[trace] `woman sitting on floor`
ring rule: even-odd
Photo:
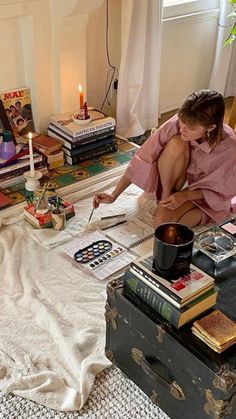
[[[97,193],[94,197],[93,205],[96,209],[100,203],[112,203],[132,182],[152,196],[158,201],[154,222],[155,227],[164,222],[179,222],[192,227],[201,224],[205,224],[211,221],[219,223],[230,215],[231,200],[236,194],[236,134],[230,127],[223,123],[225,108],[223,95],[211,90],[200,90],[188,96],[177,114],[164,123],[140,148],[131,160],[127,169],[114,190],[111,194],[103,193]],[[182,189],[186,181],[188,186]]]

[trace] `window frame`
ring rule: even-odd
[[[192,14],[196,14],[208,11],[215,10],[219,9],[220,4],[220,0],[163,0],[163,18],[166,19],[172,18],[178,16]]]

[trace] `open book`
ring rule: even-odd
[[[130,249],[139,256],[143,256],[144,254],[148,253],[153,250],[153,241],[154,229],[142,221],[137,218],[135,219],[129,220],[125,223],[106,229],[106,236],[110,238],[128,249]]]

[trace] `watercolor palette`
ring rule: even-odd
[[[98,268],[103,264],[107,262],[115,257],[120,255],[125,249],[119,245],[113,248],[112,243],[107,240],[99,240],[94,242],[87,246],[81,249],[74,254],[74,258],[78,263],[83,264],[87,264],[92,269]]]

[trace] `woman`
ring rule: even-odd
[[[126,171],[111,194],[99,193],[95,195],[93,204],[96,209],[100,203],[112,203],[132,182],[157,199],[158,203],[154,220],[155,227],[161,223],[173,221],[182,223],[191,227],[211,221],[220,223],[230,214],[231,200],[236,194],[236,135],[230,127],[223,123],[225,108],[223,95],[211,90],[201,90],[190,95],[185,101],[177,114],[161,126],[144,144],[136,153],[132,159]],[[182,189],[186,181],[188,186]]]

